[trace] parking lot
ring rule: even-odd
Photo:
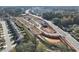
[[[4,49],[5,49],[6,44],[5,41],[4,36],[3,29],[1,21],[0,22],[0,51]]]

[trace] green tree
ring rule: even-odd
[[[59,18],[54,18],[52,19],[52,23],[53,23],[61,28],[62,28],[61,21],[61,19]]]
[[[34,52],[35,50],[35,44],[33,44],[33,43],[29,41],[28,43],[21,42],[20,44],[16,46],[16,51],[19,52]]]
[[[74,24],[78,24],[79,26],[79,16],[76,16],[73,21]]]

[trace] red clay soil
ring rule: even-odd
[[[51,44],[60,44],[63,43],[59,40],[61,39],[55,39],[47,38],[45,37],[46,40]]]

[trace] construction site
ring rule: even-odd
[[[38,16],[30,14],[31,13],[27,13],[27,14],[19,16],[20,17],[15,17],[15,21],[14,22],[19,26],[24,27],[24,29],[29,29],[27,30],[31,32],[31,34],[32,34],[37,38],[38,38],[40,42],[48,44],[48,48],[52,49],[50,50],[53,51],[59,51],[63,50],[63,52],[66,48],[68,51],[79,51],[79,45],[78,47],[79,42],[75,39],[68,33],[64,31],[57,26],[51,23],[51,22],[44,19]],[[63,48],[58,47],[60,46],[63,46]],[[56,48],[53,48],[54,45]],[[52,50],[53,49],[55,50]]]
[[[8,14],[9,13],[5,14],[8,16],[2,16],[0,19],[0,51],[3,52],[76,52],[74,51],[78,52],[79,50],[79,42],[67,32],[63,30],[53,23],[52,22],[45,19],[39,16],[33,14],[29,12],[29,9],[27,9],[25,14],[22,14],[18,16],[15,16],[15,17]],[[30,47],[32,48],[29,48]]]

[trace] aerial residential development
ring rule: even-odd
[[[79,8],[78,6],[73,7],[69,6],[70,7],[64,6],[66,7],[58,6],[60,7],[56,6],[48,6],[50,7],[41,6],[43,7],[37,6],[18,6],[14,7],[4,6],[2,7],[0,7],[0,52],[79,52]]]

